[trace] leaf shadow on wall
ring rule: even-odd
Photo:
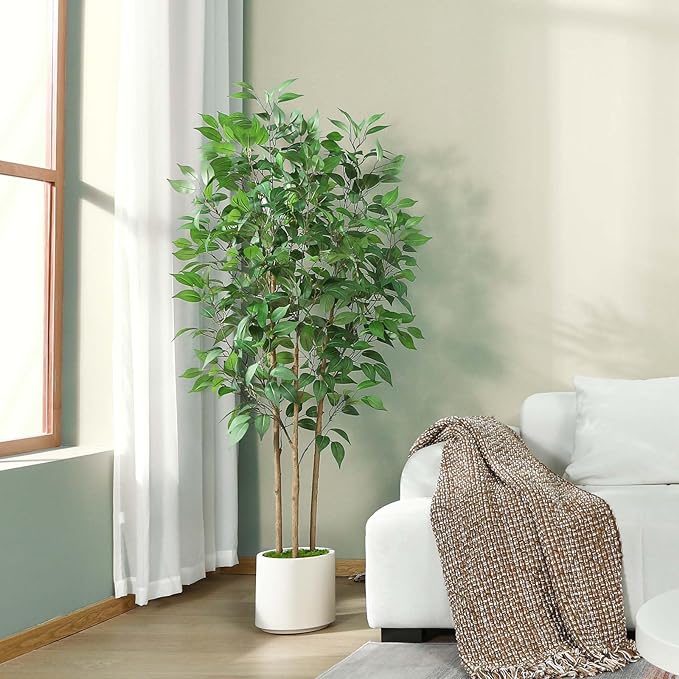
[[[637,281],[640,289],[648,289],[643,304],[626,304],[624,300],[582,301],[577,309],[580,322],[576,324],[559,319],[555,321],[553,330],[556,354],[561,356],[571,367],[569,374],[582,374],[613,378],[644,379],[679,375],[679,357],[676,349],[679,344],[679,309],[675,301],[676,291],[679,287],[679,272],[672,252],[662,255],[655,253],[648,266],[637,273]],[[570,382],[563,388],[572,389]]]
[[[496,316],[499,293],[515,279],[512,264],[496,249],[488,223],[490,195],[469,178],[464,160],[453,149],[438,149],[418,158],[411,169],[406,165],[406,174],[401,189],[404,194],[420,200],[413,212],[427,215],[421,227],[433,239],[421,249],[420,267],[409,297],[417,317],[414,324],[421,328],[425,337],[415,353],[402,348],[384,352],[394,378],[394,388],[381,390],[389,413],[367,413],[349,423],[353,442],[342,473],[351,476],[353,491],[374,499],[373,509],[397,497],[400,473],[411,443],[427,426],[443,416],[483,414],[483,391],[505,374],[507,333]],[[342,478],[337,478],[337,485],[348,487]]]

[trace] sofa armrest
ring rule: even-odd
[[[419,450],[406,461],[401,475],[400,486],[400,496],[402,500],[421,497],[429,498],[433,496],[439,473],[443,443],[438,443]],[[520,434],[519,428],[512,426],[512,430]]]
[[[443,444],[439,443],[421,449],[407,459],[402,472],[400,484],[400,499],[423,498],[432,497],[439,474]]]
[[[379,509],[369,519],[366,526],[366,603],[368,623],[373,628],[419,629],[425,628],[448,629],[453,627],[446,589],[430,520],[430,500],[425,497],[391,503]]]

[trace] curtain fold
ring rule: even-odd
[[[179,236],[177,218],[191,209],[186,197],[172,192],[166,178],[178,176],[177,163],[199,166],[199,135],[192,129],[201,123],[197,113],[234,110],[228,99],[229,83],[242,79],[242,0],[122,0],[115,206],[114,274],[114,584],[116,597],[134,593],[138,604],[175,593],[217,567],[237,564],[237,451],[228,444],[224,416],[234,403],[205,392],[189,394],[190,383],[176,377],[195,363],[191,338],[186,335],[172,341],[178,328],[201,325],[197,307],[171,299],[175,291],[171,273],[180,267],[172,255],[172,241]]]

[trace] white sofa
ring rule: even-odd
[[[383,640],[417,641],[423,639],[428,630],[454,628],[429,517],[430,501],[438,476],[441,454],[441,443],[419,451],[406,462],[401,477],[399,500],[381,508],[368,520],[366,527],[366,590],[368,623],[373,628],[381,628]],[[647,599],[670,589],[679,588],[679,484],[666,485],[608,486],[582,486],[607,501],[616,517],[621,536],[623,552],[625,602],[628,627],[633,630],[636,612]],[[522,405],[519,432],[537,457],[558,474],[562,474],[569,461],[573,445],[575,421],[575,392],[533,394]]]

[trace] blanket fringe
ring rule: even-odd
[[[640,658],[634,640],[628,639],[613,650],[605,650],[595,655],[575,651],[561,651],[532,666],[510,666],[491,669],[468,668],[471,679],[550,679],[554,678],[575,679],[582,677],[591,677],[604,672],[611,672],[621,669],[630,663],[637,662]]]

